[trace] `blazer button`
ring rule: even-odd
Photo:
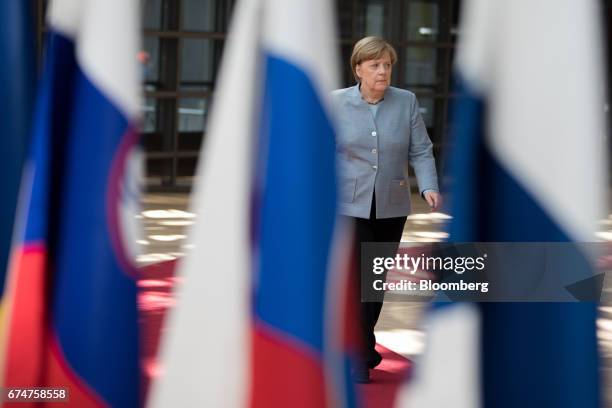
[[[376,131],[372,131],[371,134],[374,138],[375,137],[377,136],[377,132]]]
[[[374,154],[378,153],[377,152],[377,149],[373,149],[370,151]]]
[[[377,170],[378,166],[377,168],[377,165],[373,165],[372,168],[375,170]]]

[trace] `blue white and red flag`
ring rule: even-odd
[[[355,346],[346,315],[351,300],[348,279],[348,260],[353,240],[336,218],[335,140],[329,92],[337,87],[338,62],[334,41],[333,4],[328,1],[240,0],[236,6],[215,95],[215,102],[200,163],[193,212],[198,213],[198,223],[189,236],[194,247],[178,270],[184,278],[162,347],[162,375],[154,386],[150,402],[152,406],[295,407],[352,406],[356,404],[349,374],[349,357]]]
[[[465,0],[463,4],[455,72],[457,99],[453,113],[453,151],[451,173],[453,179],[450,238],[452,242],[567,243],[568,250],[580,251],[580,244],[595,241],[596,222],[605,212],[606,164],[604,101],[601,85],[604,81],[599,4],[596,0],[555,0],[498,2],[486,0]],[[440,304],[428,314],[428,346],[422,360],[418,362],[413,380],[400,399],[400,407],[436,406],[509,408],[514,407],[600,407],[599,359],[596,332],[597,304],[593,302],[489,303]]]
[[[135,270],[131,236],[136,227],[133,223],[138,194],[134,176],[137,168],[134,161],[138,157],[139,70],[136,58],[139,34],[138,2],[119,0],[92,1],[72,0],[52,0],[48,6],[45,60],[35,110],[31,150],[26,162],[21,186],[18,224],[13,244],[8,291],[9,300],[8,325],[3,373],[5,386],[49,386],[70,388],[70,406],[137,406],[140,401]]]

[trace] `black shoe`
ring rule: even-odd
[[[357,383],[365,384],[366,383],[370,383],[369,367],[362,365],[358,366],[353,372],[353,380]]]
[[[367,365],[371,370],[380,364],[382,360],[382,357],[377,351],[376,354],[368,360]]]

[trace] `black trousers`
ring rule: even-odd
[[[371,285],[374,279],[372,271],[372,256],[393,257],[397,251],[407,217],[376,219],[375,196],[373,200],[371,207],[370,218],[366,219],[350,217],[355,226],[355,234],[356,256],[355,263],[357,267],[355,273],[359,274],[358,287],[362,289],[362,285]],[[360,302],[360,325],[363,342],[363,349],[362,362],[373,368],[380,362],[381,356],[375,349],[376,340],[374,333],[374,329],[379,317],[382,307],[382,294],[379,302]],[[380,242],[395,243],[390,246],[385,246],[383,253],[368,254],[368,259],[362,259],[362,244],[369,242]],[[386,273],[375,278],[384,279],[386,275]]]

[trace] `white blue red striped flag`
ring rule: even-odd
[[[134,209],[139,200],[132,173],[138,150],[139,71],[136,59],[139,34],[138,5],[136,1],[114,0],[52,0],[48,7],[45,59],[35,112],[31,149],[26,163],[20,192],[19,219],[13,243],[10,275],[7,283],[8,309],[8,326],[3,385],[24,387],[43,386],[64,388],[68,406],[137,406],[140,400],[137,309],[134,258]]]
[[[599,2],[592,0],[561,0],[496,2],[487,0],[465,0],[463,5],[456,69],[456,86],[459,97],[454,110],[454,152],[450,175],[454,180],[450,239],[455,242],[556,242],[579,243],[595,241],[596,220],[604,214],[606,158],[602,87],[604,83]],[[600,397],[595,319],[596,303],[519,303],[445,304],[430,311],[428,321],[428,348],[416,369],[413,381],[402,393],[399,406],[414,407],[599,407]]]
[[[280,407],[351,406],[355,403],[348,371],[348,341],[343,318],[348,300],[346,255],[353,240],[343,239],[336,217],[335,146],[328,93],[336,86],[337,63],[331,1],[240,0],[237,4],[216,89],[214,106],[199,167],[193,210],[199,216],[197,225],[191,232],[192,249],[178,270],[185,279],[177,293],[177,305],[171,314],[161,353],[162,374],[153,387],[151,406]]]

